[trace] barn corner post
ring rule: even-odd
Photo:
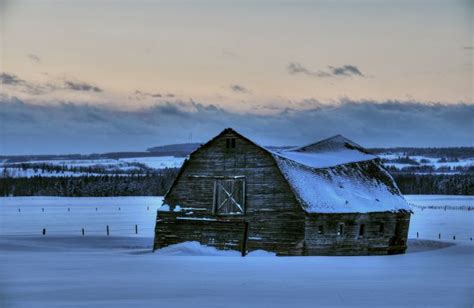
[[[249,223],[246,221],[243,222],[244,225],[243,236],[241,249],[241,253],[242,257],[245,257],[247,253],[247,249],[248,233]]]
[[[154,236],[152,250],[152,252],[155,252],[157,244],[158,228],[159,212],[157,209],[156,214],[155,225]]]

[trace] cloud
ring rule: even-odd
[[[361,72],[359,68],[353,65],[345,65],[338,67],[330,66],[325,70],[319,70],[313,71],[296,62],[290,62],[287,67],[288,73],[293,75],[300,74],[306,75],[308,76],[325,78],[328,77],[344,76],[351,77],[355,76],[358,77],[365,77],[363,73]]]
[[[20,78],[13,74],[5,73],[4,72],[0,74],[0,83],[6,85],[22,85],[26,83],[25,80],[20,79]]]
[[[28,54],[27,57],[32,61],[36,63],[40,63],[41,61],[40,57],[34,54]]]
[[[241,93],[250,93],[250,90],[241,85],[235,84],[231,85],[230,86],[230,90],[234,92]]]
[[[16,89],[22,92],[27,93],[33,95],[39,95],[48,93],[53,91],[57,89],[56,87],[50,84],[38,84],[26,81],[20,78],[14,74],[4,72],[0,74],[0,84],[2,84]]]
[[[140,151],[154,145],[187,142],[205,142],[226,127],[232,127],[263,145],[299,145],[311,142],[337,134],[342,134],[367,147],[405,146],[474,146],[473,130],[474,105],[461,103],[456,104],[426,103],[411,101],[379,101],[343,99],[331,105],[324,104],[314,99],[309,99],[293,104],[294,108],[287,108],[265,115],[253,112],[243,113],[232,112],[216,106],[191,101],[166,102],[149,107],[132,110],[123,110],[111,107],[59,102],[46,105],[31,104],[15,98],[0,97],[0,153],[9,154],[84,153],[136,150]]]
[[[63,81],[61,85],[58,81],[54,83],[39,83],[27,81],[23,79],[12,73],[2,72],[0,75],[0,84],[8,86],[17,91],[34,95],[42,95],[50,93],[55,91],[62,90],[71,91],[94,92],[96,93],[103,92],[103,90],[97,86],[84,82],[79,82],[67,80]]]
[[[151,93],[138,90],[136,90],[133,94],[133,95],[135,98],[142,99],[146,97],[157,98],[174,98],[175,96],[175,94],[169,93],[165,94],[159,93]]]
[[[356,66],[350,65],[345,65],[341,67],[333,67],[331,66],[329,67],[332,72],[333,75],[338,76],[336,75],[349,76],[359,76],[363,77],[364,76]]]
[[[64,82],[66,89],[72,90],[75,91],[96,92],[103,92],[103,90],[102,89],[98,87],[85,82],[78,82],[65,80]]]

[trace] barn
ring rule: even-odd
[[[383,167],[379,158],[357,144],[339,135],[305,146],[283,150],[272,150],[259,145],[232,129],[228,128],[190,154],[165,197],[163,206],[158,210],[155,231],[154,250],[173,244],[188,241],[195,241],[221,249],[240,250],[244,252],[261,249],[274,252],[280,255],[375,255],[404,253],[407,247],[407,236],[411,211],[393,179]]]

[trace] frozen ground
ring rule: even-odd
[[[31,161],[19,163],[5,163],[0,161],[0,175],[4,172],[6,164],[8,166],[7,169],[9,175],[13,177],[31,177],[35,176],[52,177],[77,176],[89,175],[90,176],[99,176],[102,174],[89,173],[82,171],[49,172],[41,170],[41,168],[29,168],[23,169],[21,165],[24,164],[46,164],[51,166],[80,167],[101,167],[113,174],[114,170],[128,171],[133,170],[140,170],[136,163],[142,164],[151,169],[180,168],[185,159],[184,157],[164,156],[158,156],[156,157],[139,157],[131,158],[109,159],[59,160],[45,160]]]
[[[34,198],[0,198],[0,307],[126,307],[130,306],[189,307],[245,307],[386,306],[471,307],[474,302],[474,245],[466,238],[472,235],[472,211],[415,209],[410,230],[410,238],[415,238],[417,229],[421,238],[410,240],[408,253],[404,255],[361,257],[272,257],[262,252],[248,258],[240,258],[236,252],[223,253],[191,243],[156,253],[150,253],[156,209],[161,203],[161,198],[60,198],[38,197]],[[441,226],[447,234],[457,233],[456,240],[437,241],[437,231]],[[410,203],[437,202],[421,196],[407,196]],[[443,197],[446,204],[460,204],[456,197]],[[111,236],[107,237],[103,226],[107,221],[111,226]],[[133,227],[136,223],[144,228],[136,236]],[[43,227],[47,225],[47,236],[38,235]],[[82,237],[79,229],[87,225],[86,236]],[[474,197],[461,201],[472,205]],[[121,233],[112,231],[122,229]]]

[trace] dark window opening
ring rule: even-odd
[[[324,234],[324,230],[323,225],[319,225],[318,228],[318,232],[317,230],[318,234]]]
[[[226,148],[235,148],[236,146],[236,139],[234,138],[226,138]]]
[[[341,222],[338,226],[338,230],[337,234],[338,236],[342,236],[344,233],[344,224],[342,223]]]
[[[385,224],[381,223],[379,225],[379,233],[383,234],[384,232],[384,225]]]
[[[361,224],[359,230],[359,236],[363,237],[365,234],[365,224]]]

